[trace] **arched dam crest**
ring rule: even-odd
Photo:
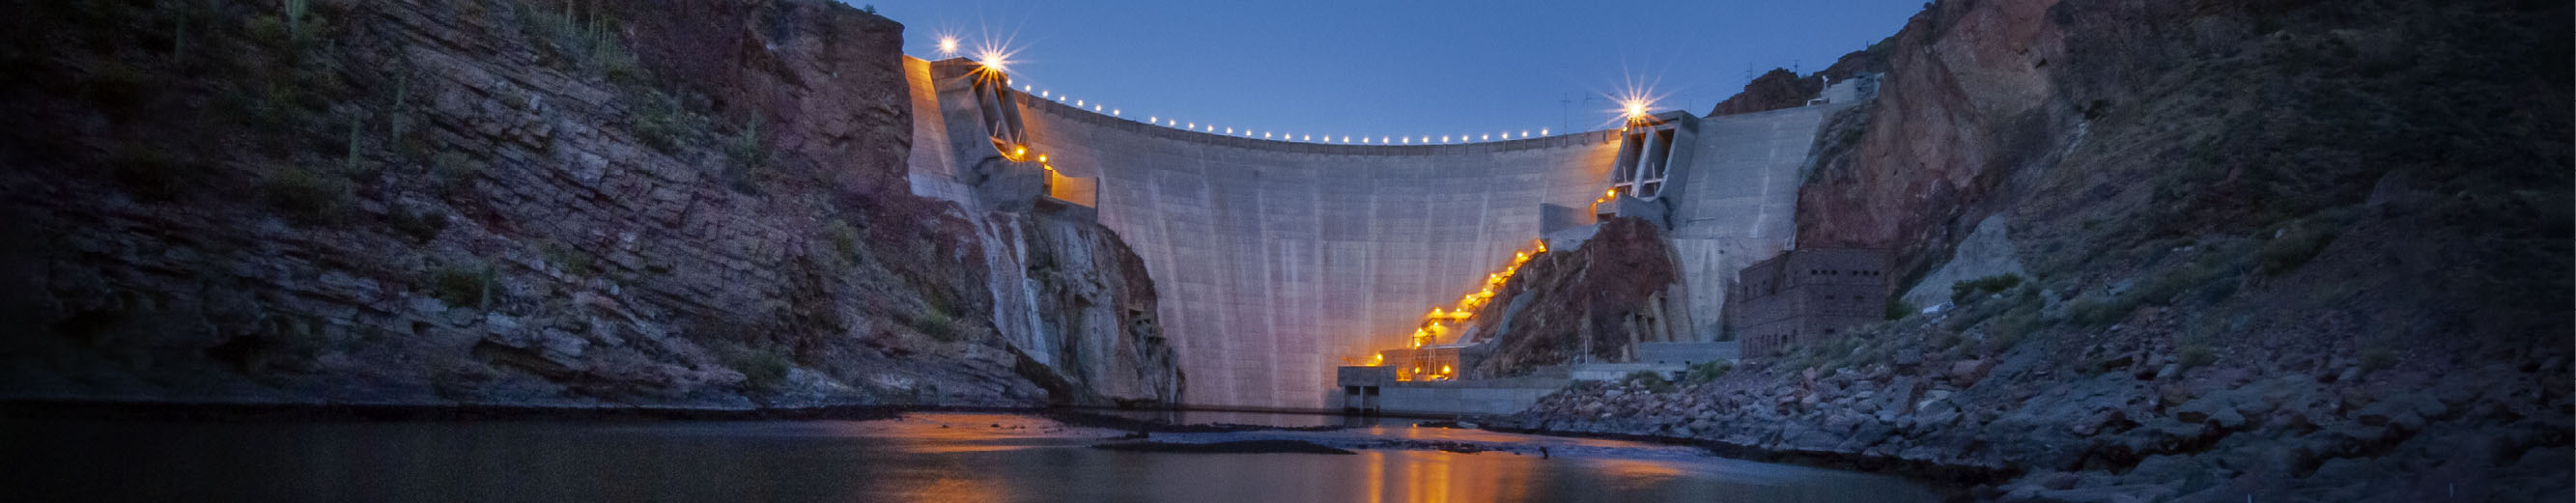
[[[1099,220],[1134,248],[1156,282],[1162,331],[1173,343],[1188,381],[1182,402],[1194,406],[1321,409],[1335,396],[1333,367],[1364,362],[1377,350],[1402,346],[1428,309],[1453,304],[1542,234],[1542,204],[1585,212],[1606,187],[1621,147],[1617,131],[1596,131],[1501,141],[1440,145],[1350,145],[1274,141],[1156,126],[1004,89],[1025,145],[1045,155],[1057,186],[1075,186],[1073,200],[1087,197]],[[1798,172],[1822,116],[1835,107],[1807,107],[1710,119],[1687,117],[1698,134],[1682,138],[1696,155],[1676,154],[1665,196],[1675,247],[1682,255],[1698,341],[1718,338],[1717,310],[1734,270],[1788,248]],[[949,64],[907,58],[915,118],[912,182],[916,193],[991,208],[1015,204],[995,197],[988,159],[997,156],[972,98]]]

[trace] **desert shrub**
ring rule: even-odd
[[[724,139],[722,149],[729,162],[722,175],[731,189],[748,194],[753,192],[752,178],[757,170],[768,166],[769,156],[760,134],[761,123],[756,120],[747,124],[731,137]]]
[[[525,34],[548,42],[555,55],[573,67],[598,70],[613,80],[624,82],[640,80],[641,72],[637,58],[616,40],[616,21],[601,13],[578,11],[578,3],[566,2],[562,12],[522,3],[515,12]]]
[[[410,237],[417,242],[426,242],[433,239],[445,229],[449,223],[444,216],[429,210],[405,205],[393,208],[386,213],[386,225]]]
[[[301,40],[311,36],[307,21],[310,13],[310,0],[285,0],[283,8],[284,27],[289,37],[297,40]]]
[[[598,66],[606,78],[613,82],[625,84],[637,84],[645,81],[645,73],[638,57],[620,45],[613,42],[604,41],[592,48],[591,58]]]
[[[588,276],[592,271],[593,262],[590,254],[556,241],[546,241],[541,248],[541,252],[548,262],[562,268],[564,272],[573,276]]]
[[[111,170],[110,175],[117,184],[130,192],[147,199],[168,200],[194,189],[204,179],[207,172],[204,165],[190,159],[149,146],[128,145],[119,147],[110,152],[107,167]]]
[[[1636,371],[1622,378],[1621,383],[1628,385],[1642,387],[1654,392],[1668,392],[1677,389],[1676,385],[1661,374],[1653,371]]]
[[[350,181],[339,175],[299,166],[275,170],[262,184],[260,193],[263,201],[292,220],[303,224],[325,224],[340,221],[353,203],[354,189]]]
[[[88,96],[104,110],[115,112],[121,116],[145,110],[154,90],[151,86],[149,77],[133,66],[114,60],[102,60],[92,66],[80,81]]]
[[[1684,382],[1691,384],[1700,384],[1712,382],[1723,377],[1732,369],[1732,365],[1725,362],[1716,362],[1712,361],[1690,365],[1684,377]]]
[[[1952,302],[1962,304],[1980,295],[2001,292],[2021,284],[2022,278],[2016,274],[2007,273],[1970,280],[1957,282],[1952,285]]]
[[[2137,303],[2125,296],[2117,298],[2098,300],[2079,300],[2070,305],[2066,311],[2068,320],[2076,325],[2086,327],[2097,327],[2106,326],[2123,318],[2136,307]]]
[[[452,306],[470,306],[478,308],[486,308],[497,292],[497,271],[493,266],[480,260],[468,259],[455,261],[434,268],[429,272],[427,283],[431,294]]]
[[[1990,343],[1997,352],[2009,349],[2017,345],[2028,336],[2041,328],[2043,324],[2039,311],[2039,305],[2035,303],[2024,303],[1997,316],[1988,325],[1987,333],[1991,336]]]
[[[2190,369],[2208,365],[2215,362],[2218,356],[2216,349],[2206,344],[2186,343],[2177,352],[2177,360],[2181,368]]]
[[[2176,305],[2188,302],[2214,303],[2234,293],[2242,277],[2249,271],[2246,247],[2212,243],[2207,246],[2203,254],[2182,265],[2166,269],[2153,276],[2143,279],[2138,287],[2124,295],[2122,301],[2131,308],[2139,304]]]
[[[2037,291],[2031,288],[2019,288],[2006,292],[2001,298],[1991,302],[1980,302],[1961,305],[1953,316],[1944,322],[1944,328],[1953,331],[1964,331],[1994,317],[2028,304],[2035,304],[2040,301]]]
[[[2383,370],[2394,367],[2399,359],[2396,350],[2384,342],[2374,341],[2366,343],[2360,354],[2361,367],[2367,371],[2374,371]]]
[[[859,257],[859,235],[856,229],[844,221],[834,220],[826,226],[825,233],[834,251],[842,258],[857,261]]]
[[[1796,355],[1788,360],[1788,366],[1794,369],[1817,367],[1833,368],[1848,366],[1859,358],[1860,341],[1850,334],[1823,335],[1795,351]]]
[[[749,388],[757,390],[772,390],[785,381],[793,365],[792,361],[784,355],[772,350],[758,349],[737,349],[726,353],[724,360],[726,366],[743,374],[745,378],[745,385]]]
[[[1905,300],[1900,296],[1890,296],[1885,306],[1883,315],[1886,320],[1899,320],[1919,312],[1921,308]]]
[[[1954,348],[1958,348],[1966,342],[1965,338],[1962,334],[1952,331],[1942,331],[1927,339],[1925,349],[1927,353],[1938,352],[1947,352]]]
[[[2301,225],[2291,227],[2264,245],[2257,254],[2260,270],[2267,274],[2279,274],[2298,268],[2313,258],[2337,237],[2337,231],[2318,226]]]
[[[273,15],[257,15],[244,20],[244,31],[255,40],[273,45],[282,45],[290,39],[290,32],[285,21],[280,17]]]
[[[471,187],[475,179],[484,168],[484,163],[459,152],[448,151],[438,153],[432,157],[434,187],[441,195],[452,195]]]
[[[658,150],[668,152],[675,150],[688,138],[692,136],[694,122],[676,99],[661,92],[648,90],[631,96],[633,101],[629,118],[639,139]]]
[[[960,332],[957,319],[945,309],[932,306],[916,316],[913,321],[914,327],[920,330],[926,335],[938,340],[946,342],[953,342],[957,339]]]

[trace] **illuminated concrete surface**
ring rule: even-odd
[[[1614,132],[1600,131],[1468,144],[1387,146],[1298,143],[1178,130],[1013,92],[1031,152],[1044,152],[1062,176],[1087,179],[1101,223],[1112,229],[1144,259],[1159,292],[1162,331],[1175,342],[1188,383],[1183,402],[1190,405],[1319,409],[1339,405],[1334,367],[1364,363],[1377,350],[1403,346],[1426,310],[1452,304],[1541,236],[1542,205],[1587,209],[1604,189],[1619,148]],[[1695,341],[1717,338],[1726,283],[1735,270],[1791,246],[1796,181],[1818,123],[1834,107],[1809,107],[1699,121],[1691,156],[1677,157],[1665,203],[1692,299]],[[976,146],[973,99],[947,96],[963,86],[936,83],[928,64],[907,64],[925,75],[915,80],[914,188],[920,193],[977,206],[995,192],[973,188],[990,182],[992,147]],[[942,144],[955,150],[944,155],[918,152]]]

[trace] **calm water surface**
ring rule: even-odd
[[[1499,452],[1465,454],[1429,450],[1362,449],[1358,455],[1135,453],[1086,448],[1116,431],[1066,427],[1035,417],[984,414],[913,414],[900,420],[761,422],[572,422],[250,423],[0,422],[0,449],[14,465],[0,483],[18,501],[820,501],[848,502],[1437,502],[1544,501],[1913,502],[1939,499],[1923,486],[1890,477],[1721,459],[1676,447],[1414,427],[1408,422],[1335,431],[1155,435],[1160,440],[1191,442],[1290,437],[1338,446],[1396,439],[1463,441],[1512,451],[1549,447],[1554,458]]]

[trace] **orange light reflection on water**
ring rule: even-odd
[[[1451,456],[1431,456],[1421,461],[1407,465],[1409,484],[1413,490],[1413,496],[1408,501],[1423,503],[1449,503],[1450,493]]]
[[[1369,502],[1440,503],[1498,501],[1527,501],[1532,488],[1530,481],[1543,479],[1544,464],[1536,457],[1494,453],[1464,454],[1436,451],[1368,450],[1360,452],[1365,458],[1362,486],[1366,492],[1364,499]]]

